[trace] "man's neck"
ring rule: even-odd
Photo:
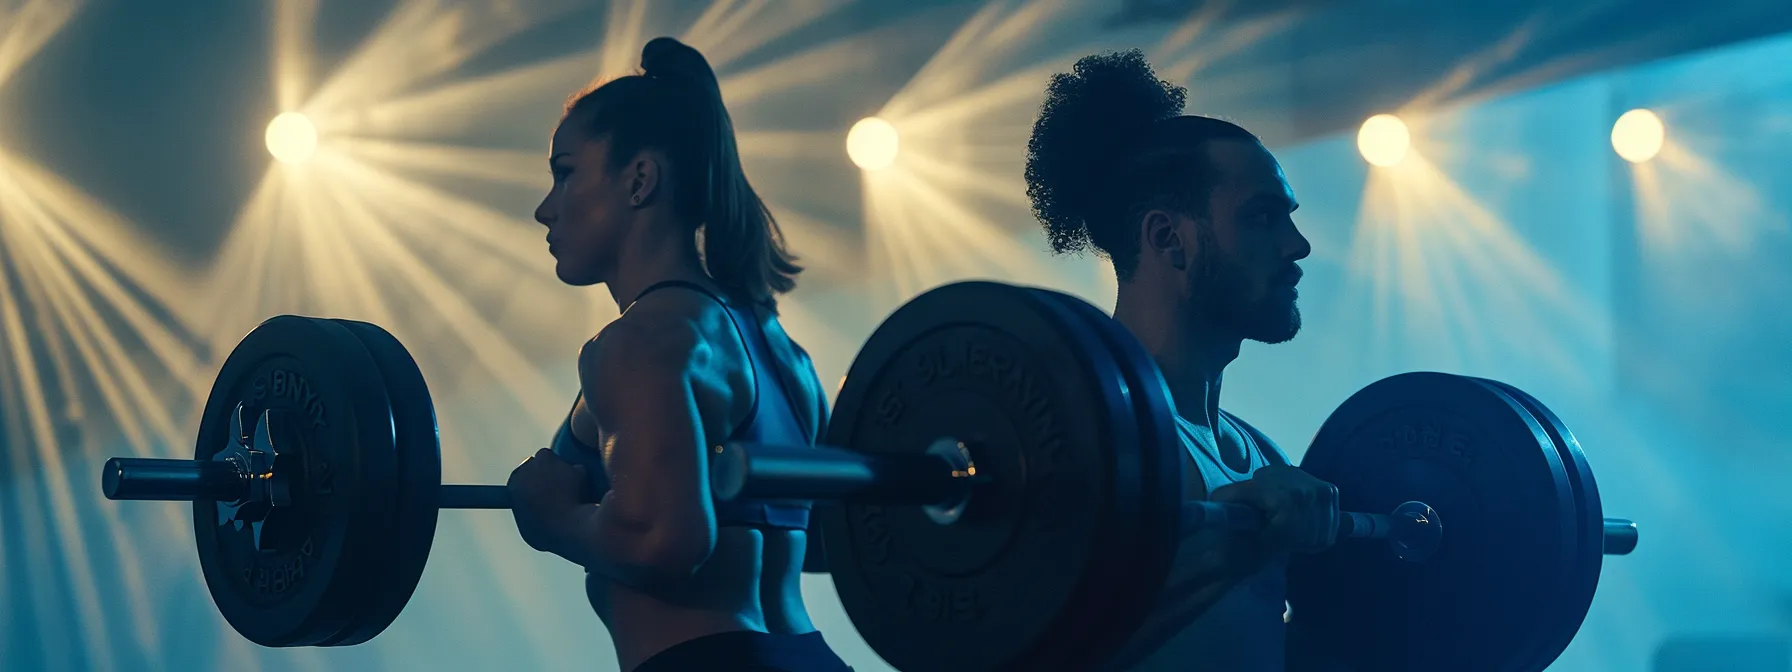
[[[1173,397],[1178,413],[1188,420],[1209,428],[1217,427],[1221,384],[1225,367],[1238,356],[1242,339],[1215,328],[1212,323],[1188,318],[1195,311],[1184,296],[1155,296],[1140,287],[1130,287],[1123,283],[1113,316],[1134,334],[1158,364]]]

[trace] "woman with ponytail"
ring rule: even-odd
[[[716,77],[701,53],[668,37],[645,46],[640,74],[616,79],[571,100],[554,135],[549,163],[554,183],[534,215],[544,227],[559,279],[574,286],[604,284],[623,313],[582,348],[577,364],[582,391],[552,444],[516,468],[509,481],[518,530],[531,547],[563,557],[587,569],[586,594],[611,635],[622,671],[669,670],[847,670],[806,616],[799,587],[809,512],[808,502],[756,501],[713,502],[708,492],[709,448],[736,441],[811,445],[826,420],[826,400],[809,357],[781,330],[775,298],[793,288],[798,267],[773,218],[747,181]],[[582,491],[601,497],[599,505],[583,504]]]

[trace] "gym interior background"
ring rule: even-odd
[[[948,280],[982,277],[1054,287],[1111,307],[1113,288],[1100,260],[1050,258],[1027,207],[1021,173],[1026,136],[1048,75],[1093,51],[1142,47],[1163,76],[1190,87],[1190,112],[1232,117],[1262,135],[1281,159],[1304,206],[1296,218],[1315,246],[1301,300],[1307,327],[1291,344],[1247,347],[1228,375],[1224,403],[1299,454],[1329,410],[1355,389],[1397,371],[1440,370],[1502,379],[1536,395],[1570,422],[1595,467],[1606,509],[1638,520],[1646,539],[1636,554],[1608,562],[1588,620],[1552,671],[1792,670],[1791,444],[1792,335],[1792,6],[1778,0],[1519,0],[1449,3],[1408,0],[788,0],[187,1],[0,0],[0,605],[0,670],[614,669],[606,634],[577,590],[579,570],[524,546],[503,511],[445,512],[427,572],[407,611],[377,640],[351,649],[260,649],[234,634],[211,605],[194,556],[187,506],[104,501],[96,477],[105,455],[189,456],[198,408],[223,355],[257,321],[280,312],[351,317],[385,325],[417,355],[438,404],[447,482],[494,482],[549,437],[576,389],[571,356],[613,313],[605,296],[556,284],[532,209],[548,182],[545,147],[564,97],[595,77],[629,70],[647,38],[676,35],[705,51],[722,75],[750,175],[811,269],[784,308],[785,323],[834,380],[876,322],[905,299]],[[859,670],[887,669],[852,632],[825,577],[808,576],[807,598],[829,641]]]

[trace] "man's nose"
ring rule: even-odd
[[[1307,258],[1312,253],[1312,247],[1309,240],[1296,229],[1292,230],[1293,238],[1292,243],[1287,252],[1290,259],[1294,261],[1298,261]]]

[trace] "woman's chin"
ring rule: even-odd
[[[557,260],[555,271],[557,278],[565,284],[573,286],[588,286],[597,284],[601,281],[588,269],[575,264],[571,264],[564,260]]]

